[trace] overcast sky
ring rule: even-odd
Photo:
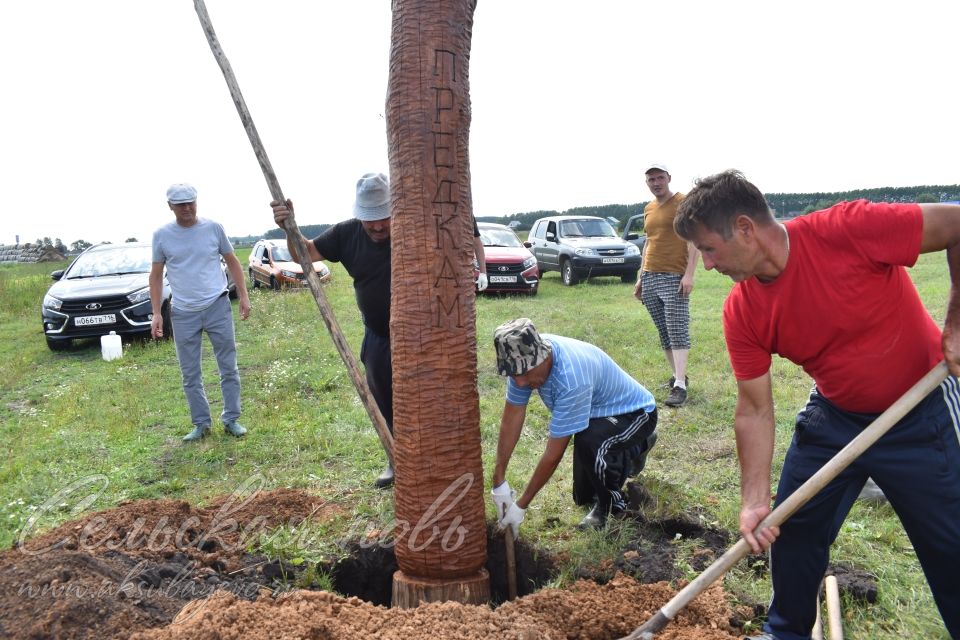
[[[532,0],[480,0],[475,14],[470,71],[472,118],[470,150],[474,209],[477,216],[649,200],[642,178],[643,164],[654,160],[670,166],[675,190],[687,191],[695,178],[735,166],[767,192],[831,191],[870,187],[960,183],[957,31],[960,3],[955,0],[898,2],[841,0],[692,2]],[[200,214],[222,222],[231,236],[259,234],[272,227],[268,190],[190,0],[57,0],[22,2],[0,2],[0,110],[2,114],[0,243],[59,237],[65,242],[148,240],[154,228],[173,219],[163,195],[169,183],[185,181],[198,186]],[[365,171],[388,171],[385,114],[391,11],[389,0],[207,0],[207,8],[286,196],[295,200],[300,224],[335,222],[350,216],[356,179]]]

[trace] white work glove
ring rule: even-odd
[[[476,285],[478,292],[483,292],[488,286],[488,277],[486,273],[480,272],[477,279]]]
[[[510,505],[514,504],[515,493],[510,487],[506,480],[497,487],[494,487],[491,491],[491,495],[496,508],[496,513],[498,520],[504,516]]]
[[[525,509],[521,508],[514,503],[511,503],[508,508],[504,517],[499,520],[499,525],[500,529],[506,529],[509,525],[513,532],[514,538],[518,537],[520,523],[524,520],[525,513]]]

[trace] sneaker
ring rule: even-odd
[[[230,422],[224,423],[224,429],[226,434],[231,435],[235,437],[243,437],[247,433],[247,429],[235,421]]]
[[[664,403],[668,406],[673,407],[678,407],[684,404],[687,399],[687,390],[678,386],[674,386]]]
[[[388,463],[384,469],[375,481],[375,486],[380,489],[384,489],[393,485],[395,481],[395,474],[392,465]]]
[[[194,427],[194,429],[182,439],[185,442],[191,442],[200,440],[207,436],[210,430],[209,425],[199,425]]]
[[[661,384],[661,388],[671,389],[675,386],[676,380],[675,376],[671,376],[666,384],[662,385]],[[689,380],[688,376],[685,376],[685,387],[689,387]]]

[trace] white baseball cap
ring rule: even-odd
[[[652,163],[647,166],[644,172],[646,174],[654,170],[659,170],[669,174],[669,171],[665,165],[658,163]]]

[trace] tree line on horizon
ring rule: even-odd
[[[909,202],[941,202],[960,201],[960,185],[925,185],[909,187],[886,187],[833,192],[789,193],[764,193],[766,200],[778,218],[790,218],[820,210],[846,200],[866,199],[871,201],[900,203]],[[641,213],[650,200],[632,204],[616,204],[576,207],[562,211],[550,210],[541,210],[496,216],[476,216],[477,221],[497,223],[507,225],[514,221],[520,224],[515,228],[520,231],[529,230],[536,220],[543,217],[561,215],[592,216],[617,219],[621,229],[630,216]],[[261,238],[282,239],[286,236],[281,228],[273,227],[261,236],[231,237],[231,241],[251,244]],[[302,225],[301,230],[305,237],[315,237],[332,225],[328,224]]]
[[[791,218],[824,209],[842,201],[865,199],[873,201],[898,203],[913,202],[923,203],[960,201],[960,185],[924,185],[911,187],[886,187],[835,192],[789,193],[764,193],[768,204],[778,218]],[[629,217],[642,212],[649,200],[633,204],[617,204],[571,208],[565,211],[543,210],[497,216],[477,216],[478,221],[506,224],[515,221],[519,223],[517,230],[529,230],[535,220],[543,217],[561,215],[585,215],[617,219],[621,228]]]
[[[960,202],[960,185],[927,185],[908,187],[885,187],[834,192],[788,193],[764,193],[768,204],[777,217],[783,219],[796,217],[829,207],[841,201],[865,199],[877,202],[906,203]],[[642,213],[648,201],[631,204],[616,204],[576,207],[562,211],[542,210],[494,216],[477,216],[477,221],[497,223],[506,225],[515,221],[519,223],[517,230],[529,230],[535,220],[543,217],[561,215],[577,215],[616,219],[621,227],[631,215]],[[62,253],[78,253],[94,244],[80,238],[67,246],[58,238],[43,237],[36,240],[33,244],[43,247],[52,247]],[[240,246],[251,245],[259,239],[282,239],[286,236],[281,228],[273,227],[261,235],[231,236],[230,241]],[[317,236],[332,225],[328,224],[300,225],[301,232],[308,238]],[[124,242],[137,242],[137,238],[129,238]]]

